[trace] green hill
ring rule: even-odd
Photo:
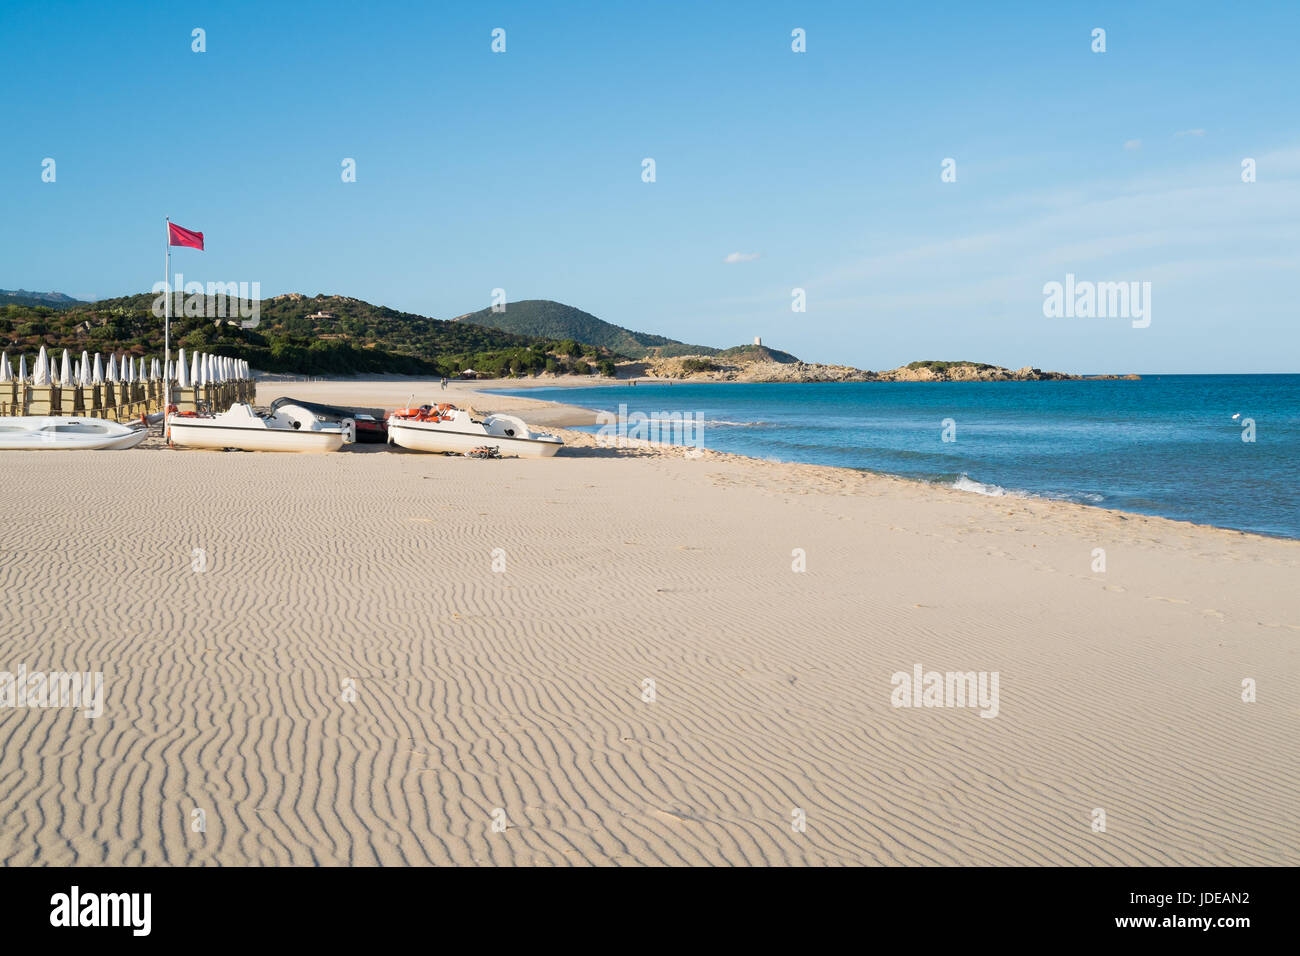
[[[456,375],[467,368],[491,376],[531,375],[544,372],[613,375],[617,358],[665,358],[694,355],[741,361],[795,362],[794,355],[750,344],[725,350],[683,343],[662,336],[632,332],[578,309],[545,299],[511,303],[503,314],[485,310],[448,321],[396,310],[344,296],[291,294],[261,300],[258,327],[242,329],[234,299],[223,310],[226,318],[172,315],[172,346],[246,359],[256,370],[325,375],[392,372],[422,375]],[[16,363],[18,353],[35,354],[43,344],[48,348],[155,355],[162,353],[162,320],[153,313],[156,296],[149,293],[83,303],[58,295],[19,292],[14,295],[39,297],[40,302],[0,304],[0,344]]]
[[[786,352],[769,348],[765,346],[750,344],[729,348],[715,353],[717,358],[746,362],[764,361],[785,364],[796,363],[800,361],[796,356]]]
[[[58,292],[43,293],[24,290],[6,290],[0,289],[0,305],[44,306],[57,309],[63,309],[84,304],[82,301]]]
[[[637,359],[653,354],[713,354],[717,350],[702,346],[688,345],[666,337],[634,331],[610,323],[580,309],[550,300],[523,300],[508,303],[503,312],[494,312],[489,308],[457,317],[454,322],[480,326],[515,334],[559,340],[570,340],[599,347],[621,356]]]
[[[613,375],[612,352],[595,346],[515,334],[468,323],[441,320],[395,310],[347,297],[289,294],[260,302],[260,324],[255,328],[241,329],[234,299],[226,310],[228,318],[172,316],[172,345],[246,359],[257,370],[311,374],[402,373],[428,375],[455,375],[468,367],[489,375],[520,375],[544,372]],[[42,305],[0,305],[0,344],[16,362],[17,353],[35,353],[43,344],[49,348],[156,355],[162,351],[163,322],[152,313],[156,296],[148,293],[59,308]]]

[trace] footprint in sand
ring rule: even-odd
[[[1185,605],[1189,603],[1188,601],[1181,599],[1155,595],[1148,595],[1148,598],[1173,604]]]

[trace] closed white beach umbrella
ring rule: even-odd
[[[150,371],[150,378],[153,380],[157,380],[160,378],[161,372],[159,361],[156,357],[151,360]]]
[[[51,370],[48,355],[45,346],[42,345],[39,351],[33,375],[33,384],[39,386],[47,386],[51,384]]]
[[[192,353],[189,372],[190,384],[197,387],[199,378],[199,364],[200,362],[199,353]]]
[[[121,362],[121,378],[123,382],[130,383],[134,382],[134,364],[132,359],[128,355],[123,355]]]
[[[95,353],[94,359],[92,384],[102,384],[104,381],[104,375],[102,362],[100,353]]]
[[[136,380],[140,382],[146,381],[148,377],[146,369],[146,363],[145,358],[141,356],[138,364]]]
[[[179,350],[176,368],[177,372],[177,386],[184,388],[189,387],[190,382],[187,373],[184,347]]]
[[[81,385],[88,386],[92,383],[92,376],[89,355],[87,351],[83,350],[81,359],[79,365],[79,380]]]
[[[11,372],[8,358],[6,350],[0,353],[0,382],[8,382],[12,380]]]
[[[206,356],[201,356],[198,363],[198,372],[194,382],[194,387],[205,387],[208,383]]]
[[[110,354],[107,359],[106,368],[106,381],[112,383],[117,383],[119,379],[116,356],[115,352]]]
[[[65,387],[73,384],[73,376],[72,363],[69,351],[65,347],[61,365],[60,384]]]
[[[27,372],[27,368],[25,359],[25,355],[20,354],[18,372],[19,381],[25,382],[28,377]]]

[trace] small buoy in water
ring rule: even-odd
[[[1236,413],[1232,416],[1232,420],[1236,420],[1240,417],[1240,413]]]

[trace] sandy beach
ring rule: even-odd
[[[324,456],[162,450],[0,454],[5,489],[0,670],[103,671],[103,714],[92,719],[71,708],[0,708],[0,862],[10,865],[660,864],[1265,865],[1300,864],[1300,597],[1300,543],[1038,499],[992,498],[851,471],[657,447],[603,448],[588,434],[563,430],[568,447],[555,459],[482,461],[355,446]],[[584,424],[591,412],[408,381],[261,383],[260,402],[279,395],[389,408],[417,400],[462,402],[553,426]],[[997,674],[997,708],[896,706],[895,674],[927,671]],[[1258,700],[1243,701],[1243,681],[1254,681]]]

